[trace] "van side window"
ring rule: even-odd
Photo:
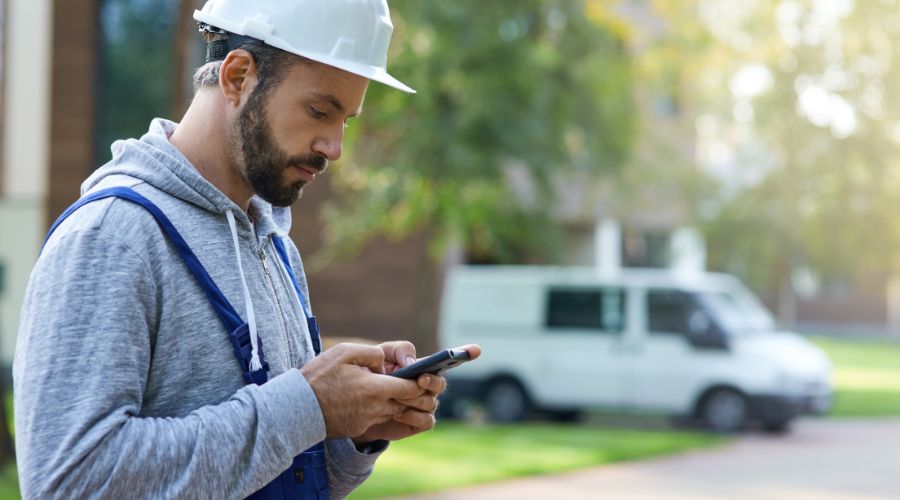
[[[625,300],[623,291],[619,289],[567,289],[559,288],[549,290],[546,321],[547,328],[584,329],[612,332],[621,332],[624,328]]]
[[[650,333],[672,333],[688,336],[700,334],[706,331],[710,325],[710,321],[693,296],[685,292],[669,290],[656,290],[647,292],[647,303],[648,325]]]

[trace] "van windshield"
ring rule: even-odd
[[[722,329],[729,335],[742,335],[775,332],[776,324],[771,315],[759,301],[749,291],[740,289],[734,289],[726,291],[697,292],[697,298],[706,310],[715,318]]]

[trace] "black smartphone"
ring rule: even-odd
[[[446,371],[463,363],[470,360],[470,356],[468,352],[462,349],[448,349],[437,352],[401,369],[394,371],[391,375],[399,378],[414,379],[423,374],[428,373],[440,375]]]

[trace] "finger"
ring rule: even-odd
[[[376,423],[382,423],[390,421],[410,408],[407,405],[396,401],[390,400],[392,401],[387,401],[373,409],[375,413],[374,417],[373,417]]]
[[[435,395],[440,395],[446,390],[447,384],[446,379],[442,376],[431,374],[424,374],[419,376],[417,380],[419,387],[430,392]]]
[[[455,349],[461,349],[467,351],[470,357],[469,360],[474,360],[480,356],[482,352],[482,350],[480,346],[476,344],[468,344],[463,346],[458,347]]]
[[[398,402],[404,405],[407,407],[426,412],[433,413],[437,407],[437,398],[433,395],[426,394],[417,398],[411,399],[399,400]]]
[[[380,374],[384,373],[384,351],[377,346],[370,346],[359,344],[344,343],[334,347],[330,351],[335,351],[335,354],[340,356],[342,361],[349,364],[355,364],[367,368],[374,373]]]
[[[385,361],[389,363],[393,363],[401,367],[408,366],[416,361],[416,350],[414,345],[407,341],[393,341],[380,344],[380,348],[384,351]]]
[[[420,432],[422,431],[431,429],[435,426],[436,420],[432,413],[416,411],[416,410],[409,409],[393,417],[393,421],[405,424]]]
[[[396,401],[414,399],[425,394],[425,390],[421,389],[415,381],[400,378],[387,375],[379,375],[369,379],[375,386],[370,387],[374,394],[379,394],[383,400],[387,400],[392,399]]]

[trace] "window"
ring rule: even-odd
[[[615,332],[621,332],[624,328],[624,318],[625,304],[623,291],[619,289],[560,289],[549,290],[546,324],[551,329],[582,329]]]
[[[648,305],[647,309],[649,329],[651,333],[673,333],[688,336],[693,336],[705,333],[709,330],[711,322],[708,316],[701,308],[693,296],[687,293],[678,291],[666,290],[662,291],[650,291],[647,297]]]
[[[189,96],[183,90],[189,87],[192,70],[202,64],[204,45],[191,18],[193,9],[202,7],[203,0],[101,0],[99,4],[99,74],[97,79],[98,111],[95,151],[97,156],[95,163],[98,167],[110,159],[109,145],[116,140],[129,137],[140,137],[146,132],[151,119],[155,117],[165,117],[178,121]],[[183,60],[181,55],[191,54]]]

